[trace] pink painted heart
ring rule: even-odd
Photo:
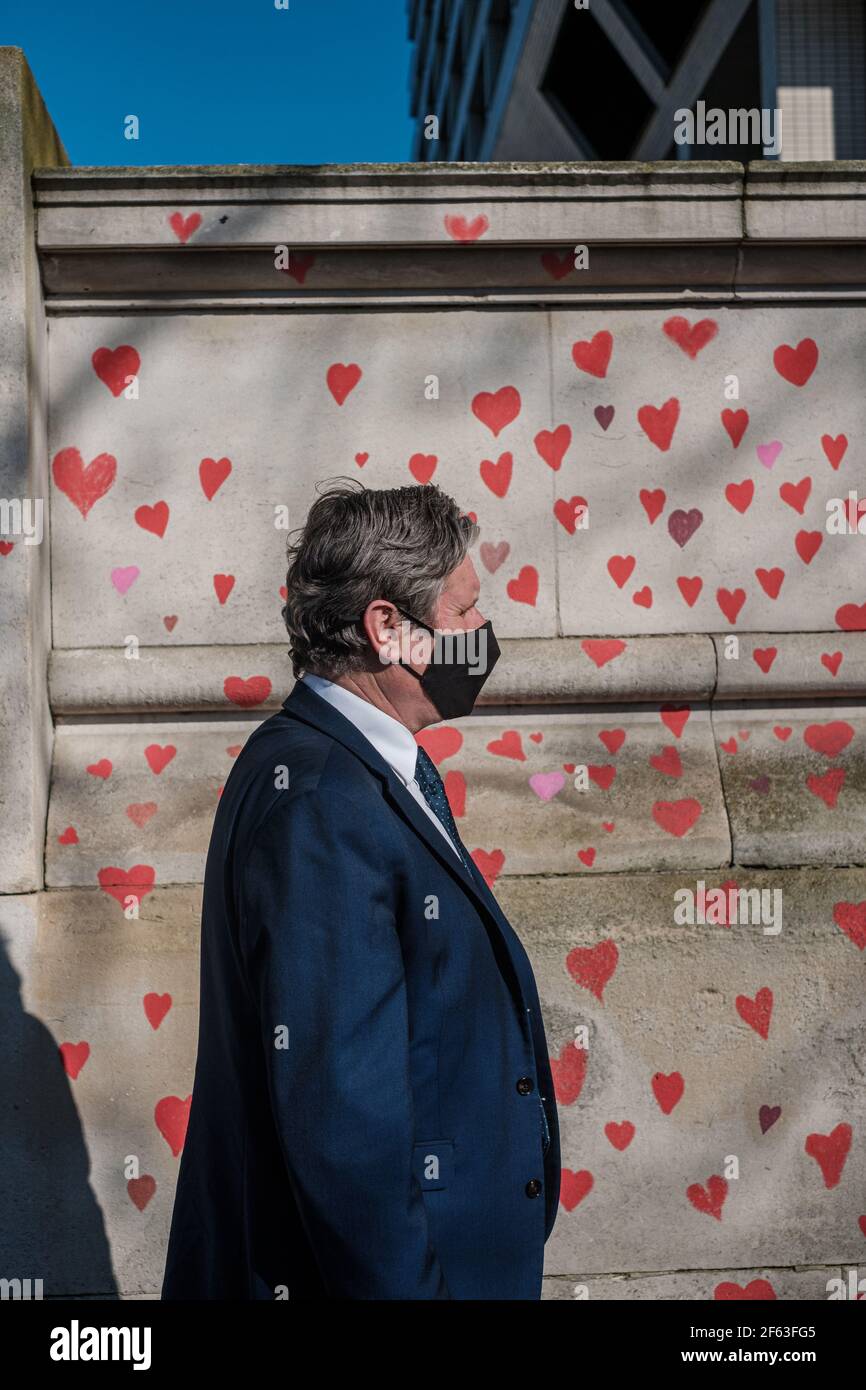
[[[542,802],[548,802],[560,792],[565,785],[565,776],[559,772],[533,774],[529,779],[529,785]]]
[[[492,574],[496,572],[504,562],[510,552],[510,544],[506,541],[501,541],[497,543],[482,542],[479,548],[481,560],[488,572]]]
[[[158,808],[157,803],[151,802],[146,803],[131,803],[125,808],[127,816],[140,828],[143,828],[156,812]]]
[[[765,444],[757,445],[756,450],[757,456],[762,466],[769,470],[773,467],[783,447],[780,441],[775,440]]]
[[[111,569],[111,581],[118,593],[124,596],[140,575],[140,569],[136,566],[128,566]]]

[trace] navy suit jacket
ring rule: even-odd
[[[560,1180],[560,1149],[555,1099],[539,1001],[529,959],[477,868],[466,869],[390,767],[348,719],[300,682],[277,712],[253,731],[231,770],[217,808],[207,860],[203,897],[198,1051],[187,1136],[181,1160],[162,1293],[162,1299],[539,1299],[544,1246],[556,1219]]]

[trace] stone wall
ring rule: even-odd
[[[866,930],[866,535],[827,530],[827,501],[866,493],[864,366],[866,171],[858,165],[472,165],[317,168],[70,169],[16,50],[0,50],[5,169],[22,195],[3,215],[13,294],[4,307],[19,354],[4,365],[4,495],[45,497],[46,531],[39,547],[9,534],[0,557],[4,600],[0,924],[12,1046],[3,1097],[5,1275],[43,1277],[47,1295],[154,1297],[158,1290],[195,1055],[200,887],[213,810],[233,758],[253,727],[284,700],[292,683],[280,618],[286,527],[300,524],[318,481],[341,473],[377,487],[435,480],[478,517],[482,607],[503,639],[503,655],[474,717],[420,736],[441,769],[462,832],[535,962],[556,1077],[565,1166],[560,1217],[547,1249],[547,1297],[714,1299],[754,1282],[759,1297],[824,1299],[827,1280],[860,1259],[866,1234],[863,1039]],[[721,911],[707,922],[682,920],[677,902],[724,886]],[[122,910],[130,888],[141,900],[137,918]]]

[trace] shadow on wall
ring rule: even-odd
[[[49,1030],[23,1008],[19,978],[9,959],[0,936],[0,1040],[3,1049],[0,1070],[0,1280],[42,1280],[43,1298],[86,1295],[107,1299],[119,1298],[103,1216],[89,1182],[89,1157],[77,1108],[56,1042]]]

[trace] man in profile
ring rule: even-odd
[[[208,854],[203,897],[199,1039],[189,1126],[179,1172],[162,1299],[539,1299],[545,1246],[556,1216],[561,1176],[557,1116],[541,1011],[529,959],[461,840],[436,766],[414,739],[420,729],[469,714],[500,650],[479,608],[479,581],[468,552],[478,529],[436,485],[377,490],[339,484],[318,496],[289,555],[285,618],[296,684],[280,710],[255,729],[235,762],[219,802]]]

